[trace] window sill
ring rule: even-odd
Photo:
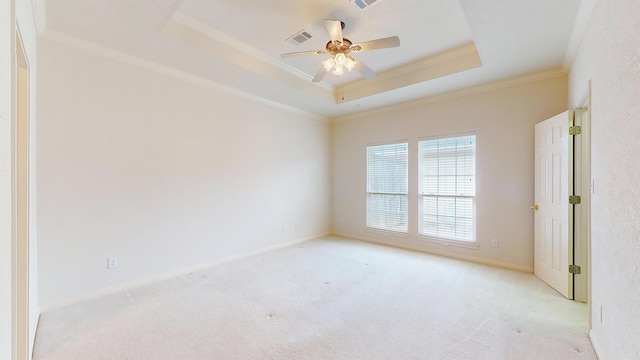
[[[467,242],[454,240],[444,239],[429,237],[422,235],[418,235],[418,240],[434,243],[440,244],[443,246],[452,246],[465,248],[472,249],[476,250],[480,248],[477,242]]]

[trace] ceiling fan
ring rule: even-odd
[[[324,50],[307,51],[287,53],[281,55],[283,58],[295,56],[306,55],[331,54],[332,57],[323,61],[320,69],[312,80],[312,82],[317,82],[321,81],[327,72],[331,71],[336,75],[340,75],[344,74],[344,70],[350,71],[354,69],[366,78],[369,79],[377,75],[374,71],[359,60],[349,54],[353,52],[357,52],[396,47],[400,46],[400,40],[398,36],[383,38],[354,44],[348,39],[343,37],[342,31],[345,26],[344,22],[337,20],[325,20],[325,26],[329,34],[331,40],[327,43]]]

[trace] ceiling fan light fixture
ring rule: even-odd
[[[350,56],[347,56],[345,60],[344,65],[347,69],[348,71],[352,71],[356,64],[356,61],[354,57]]]
[[[345,69],[349,71],[353,70],[356,64],[356,59],[351,56],[347,56],[343,53],[338,53],[332,58],[327,59],[322,62],[324,69],[328,72],[332,70],[333,74],[339,76],[343,75],[345,73]]]
[[[326,71],[330,71],[335,65],[336,63],[334,59],[332,58],[331,58],[324,60],[322,63]]]

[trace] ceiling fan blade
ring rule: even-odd
[[[356,59],[356,64],[354,68],[357,71],[364,77],[367,79],[369,79],[373,78],[376,74],[376,72],[370,68],[361,61],[358,59]]]
[[[364,42],[356,44],[353,44],[350,48],[351,51],[356,52],[380,49],[396,47],[400,46],[400,40],[398,36],[393,36],[391,37],[383,38]]]
[[[338,45],[343,43],[342,24],[342,22],[338,20],[325,20],[325,26],[329,34],[331,40],[334,44],[338,44]]]
[[[311,55],[315,55],[327,53],[327,51],[325,50],[316,50],[312,51],[307,51],[297,52],[285,53],[281,54],[281,57],[285,58],[288,57],[298,56]]]
[[[312,82],[321,82],[327,72],[327,70],[323,67],[325,66],[321,66],[320,70],[318,71],[312,80]]]

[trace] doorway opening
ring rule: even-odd
[[[577,108],[557,115],[535,125],[535,148],[534,211],[534,267],[536,275],[570,300],[589,303],[590,255],[590,196],[591,192],[590,157],[590,120],[589,103],[590,92],[589,90]]]

